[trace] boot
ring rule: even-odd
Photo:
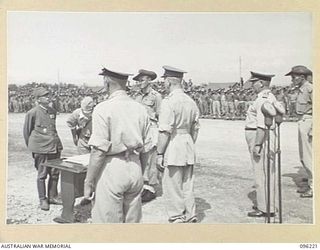
[[[62,200],[58,198],[58,189],[57,191],[58,180],[51,178],[49,178],[48,185],[48,190],[49,204],[62,205]]]
[[[50,210],[49,209],[49,204],[47,198],[46,199],[40,200],[40,209],[46,211]]]

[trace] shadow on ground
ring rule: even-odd
[[[205,211],[211,209],[211,206],[205,199],[198,197],[195,198],[196,204],[196,212],[199,222],[201,222],[206,216]]]
[[[281,176],[286,177],[292,178],[293,183],[297,186],[298,189],[303,189],[308,187],[308,181],[306,172],[303,167],[299,166],[293,168],[297,169],[297,171],[296,173],[292,173],[284,174]]]

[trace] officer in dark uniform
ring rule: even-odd
[[[38,104],[26,114],[24,125],[23,133],[26,145],[31,152],[34,159],[35,168],[38,170],[37,183],[38,193],[40,201],[40,208],[43,210],[49,210],[49,204],[62,204],[61,201],[57,199],[58,194],[57,187],[59,176],[59,170],[52,168],[42,166],[42,164],[48,160],[53,159],[60,158],[60,154],[63,148],[56,129],[56,110],[49,107],[50,100],[49,95],[49,91],[42,87],[40,87],[35,90],[35,95]],[[48,186],[46,190],[46,179],[49,174]]]

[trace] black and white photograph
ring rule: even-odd
[[[7,11],[7,150],[5,224],[10,225],[41,225],[130,223],[155,224],[262,224],[315,225],[314,190],[317,180],[314,176],[312,143],[313,137],[313,17],[311,12],[90,12],[45,11]]]

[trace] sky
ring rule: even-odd
[[[245,80],[249,78],[251,71],[276,75],[273,80],[273,84],[290,84],[290,78],[283,76],[295,65],[304,65],[312,69],[312,17],[310,13],[269,13],[265,12],[237,13],[208,12],[204,13],[152,12],[48,12],[9,12],[7,22],[7,56],[8,84],[24,84],[30,82],[45,82],[50,83],[65,82],[79,85],[85,83],[90,86],[102,86],[102,77],[98,75],[103,67],[116,71],[136,74],[140,68],[155,71],[159,78],[163,73],[162,65],[168,65],[182,69],[188,72],[185,76],[185,80],[191,79],[196,84],[212,82],[234,82],[239,81],[241,75]]]

